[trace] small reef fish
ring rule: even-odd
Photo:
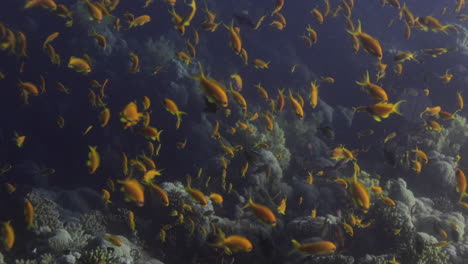
[[[15,243],[15,238],[16,238],[14,229],[13,228],[11,225],[11,220],[2,223],[1,234],[1,241],[3,246],[6,251],[10,251],[13,247]]]
[[[99,167],[100,165],[100,156],[98,152],[97,151],[97,147],[95,146],[87,146],[89,147],[88,160],[86,163],[86,164],[89,168],[89,174],[94,174]]]
[[[204,206],[205,206],[209,203],[208,202],[205,196],[200,190],[192,188],[191,185],[191,176],[188,176],[187,179],[187,183],[186,190],[194,200]]]
[[[210,245],[214,247],[218,247],[223,248],[225,253],[229,255],[233,254],[234,253],[242,252],[246,253],[252,251],[253,247],[252,243],[246,237],[238,235],[231,235],[227,237],[221,231],[219,237],[215,243],[211,244]]]
[[[125,197],[125,201],[130,202],[135,202],[136,206],[140,207],[144,206],[145,201],[144,188],[136,179],[128,178],[129,179],[122,180],[118,180],[117,182],[122,185],[121,191],[124,192]]]
[[[256,203],[253,202],[251,198],[249,198],[248,203],[242,208],[245,208],[250,207],[254,215],[262,221],[270,225],[275,226],[277,225],[276,217],[272,211],[267,207],[263,205]]]
[[[336,246],[333,242],[327,241],[322,241],[303,244],[301,244],[297,241],[296,240],[292,240],[293,246],[294,244],[294,249],[288,254],[291,254],[297,252],[308,255],[320,255],[333,254],[336,250]]]

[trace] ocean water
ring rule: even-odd
[[[398,263],[411,264],[468,263],[468,242],[465,232],[468,203],[465,178],[468,129],[463,101],[468,80],[468,35],[464,1],[333,0],[321,1],[265,0],[252,1],[174,0],[135,1],[3,0],[0,13],[0,263],[59,264],[182,263]]]

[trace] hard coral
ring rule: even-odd
[[[49,231],[54,231],[63,227],[63,223],[60,220],[60,208],[53,200],[45,198],[47,196],[38,190],[34,190],[26,196],[28,200],[32,203],[35,211],[35,223],[34,223],[36,227],[44,229],[45,228],[51,230]],[[41,232],[41,230],[38,231]]]
[[[81,215],[80,220],[81,223],[83,228],[87,233],[96,235],[97,236],[106,233],[106,221],[105,216],[101,213],[103,212],[96,210],[94,210]]]
[[[444,249],[438,249],[426,242],[421,237],[414,233],[411,234],[406,237],[399,246],[398,255],[401,263],[429,264],[449,264],[449,257]]]
[[[100,248],[95,248],[95,249],[84,251],[78,261],[78,264],[94,264],[98,263],[102,261],[107,264],[120,264],[120,261],[118,257],[114,254],[113,250]]]

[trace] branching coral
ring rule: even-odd
[[[120,235],[114,235],[114,237],[121,241],[121,245],[114,245],[116,244],[103,237],[100,241],[100,247],[102,248],[111,249],[113,253],[115,256],[121,258],[119,259],[124,259],[130,262],[133,262],[132,251],[132,249],[136,247],[125,237]]]
[[[85,233],[85,231],[80,223],[71,222],[66,225],[66,229],[70,235],[73,241],[71,247],[76,250],[79,250],[85,247],[88,243],[88,241],[93,237],[90,235]]]
[[[78,264],[95,264],[101,262],[108,264],[119,264],[121,263],[119,257],[115,256],[114,252],[110,249],[96,248],[97,249],[88,250],[83,252],[81,256],[78,260]]]
[[[467,54],[468,52],[468,31],[464,26],[459,24],[455,24],[461,33],[457,34],[458,37],[456,43],[457,43],[457,47],[465,54]]]
[[[45,198],[44,199],[45,195],[38,190],[34,190],[26,196],[28,200],[32,203],[35,211],[35,226],[39,228],[39,232],[44,228],[48,229],[52,231],[62,228],[64,224],[60,220],[60,211],[59,213],[60,208],[55,202],[49,199]]]
[[[252,184],[250,192],[254,191],[257,192],[259,191],[273,193],[280,193],[287,196],[291,191],[291,187],[283,182],[283,171],[280,166],[277,159],[271,151],[267,150],[261,150],[256,152],[259,159],[259,164],[249,164],[253,169],[257,166],[263,169],[258,169],[254,172],[248,175],[248,181]],[[268,197],[267,193],[260,195],[263,197]]]
[[[239,141],[243,142],[243,145],[252,147],[259,143],[265,143],[269,146],[268,150],[269,150],[277,156],[282,158],[278,158],[281,169],[285,170],[288,166],[291,158],[291,154],[289,150],[286,146],[286,140],[285,133],[280,124],[281,121],[277,119],[273,120],[273,131],[268,131],[264,122],[260,119],[254,122],[248,122],[249,127],[253,129],[254,133],[249,133],[245,131],[239,131],[238,134],[240,136]]]
[[[424,149],[429,149],[452,156],[456,156],[459,152],[461,147],[466,141],[468,137],[468,125],[465,117],[457,116],[457,118],[447,123],[446,124],[440,133],[432,132],[425,129],[421,129],[416,135],[411,135],[410,139],[415,138],[423,141]]]
[[[80,221],[84,230],[89,234],[93,234],[96,236],[102,235],[102,234],[106,233],[106,220],[104,216],[101,211],[94,210],[84,214],[80,216]]]
[[[401,263],[429,264],[449,264],[449,257],[444,249],[438,249],[422,239],[423,238],[415,233],[411,233],[403,239],[399,245],[398,255]]]
[[[294,155],[290,165],[308,168],[324,167],[330,165],[327,159],[325,162],[322,158],[329,156],[329,146],[321,139],[317,135],[318,127],[324,120],[324,116],[321,112],[312,114],[307,120],[285,119],[281,120],[282,125],[285,129],[286,140],[288,149],[293,153],[300,153],[303,155]]]
[[[73,241],[69,233],[64,229],[57,229],[54,235],[48,239],[48,242],[49,248],[53,250],[53,251],[60,252],[70,248],[70,245],[71,247]]]
[[[309,237],[316,236],[320,236],[323,230],[323,223],[326,221],[335,222],[336,224],[336,219],[330,220],[327,218],[319,216],[313,219],[309,217],[303,217],[297,218],[289,222],[286,227],[288,234],[293,238],[297,240],[301,240]]]
[[[360,264],[387,264],[389,263],[387,259],[386,261],[386,258],[381,256],[375,256],[367,255],[363,257],[359,259],[358,259],[357,263]]]
[[[14,261],[14,264],[37,264],[39,263],[35,260],[34,259],[30,260],[20,259],[18,259]]]
[[[439,196],[432,199],[432,200],[434,203],[434,208],[442,212],[446,213],[454,211],[455,206],[454,205],[454,204],[448,197],[444,196]]]
[[[214,211],[212,202],[208,198],[208,203],[205,207],[194,201],[190,195],[186,191],[184,186],[179,182],[171,183],[167,182],[160,185],[165,190],[169,197],[171,205],[175,208],[192,208],[190,209],[185,209],[181,211],[184,215],[185,219],[191,219],[192,222],[186,221],[182,224],[176,226],[183,226],[186,232],[192,234],[186,238],[186,243],[192,243],[194,242],[199,245],[205,242],[207,234],[211,231],[210,222],[211,215],[210,212]]]
[[[351,264],[355,263],[353,257],[351,256],[337,255],[331,255],[327,256],[308,256],[300,258],[296,261],[292,263],[299,263],[318,264]],[[371,264],[380,264],[378,263],[374,263],[374,262]]]
[[[450,263],[448,255],[444,249],[439,249],[431,245],[427,244],[425,244],[420,257],[416,264],[448,264]]]
[[[407,184],[406,183],[403,179],[399,178],[400,179],[393,179],[388,181],[385,185],[385,190],[388,190],[388,196],[392,198],[394,200],[398,202],[400,202],[404,204],[408,207],[412,207],[415,203],[415,197],[413,193],[407,188]]]
[[[58,264],[57,260],[55,259],[54,255],[47,253],[45,254],[44,254],[39,257],[39,261],[38,264]]]

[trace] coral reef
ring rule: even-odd
[[[98,236],[103,234],[106,233],[106,220],[102,212],[98,210],[93,210],[83,214],[82,214],[80,218],[80,222],[84,231],[89,234],[94,234],[92,235]]]
[[[34,189],[25,197],[31,202],[34,207],[36,216],[34,225],[37,227],[36,232],[42,233],[43,232],[49,232],[54,231],[58,229],[63,228],[63,224],[60,219],[60,207],[50,198],[48,198],[49,195],[42,190],[38,189]]]
[[[59,252],[63,251],[71,247],[73,240],[67,230],[63,229],[57,229],[54,233],[54,235],[48,239],[48,245],[50,249],[54,251]]]
[[[68,232],[72,240],[73,241],[71,246],[69,247],[75,250],[80,250],[86,246],[91,238],[92,238],[92,235],[86,233],[81,224],[79,223],[74,222],[70,222],[66,224],[65,228]],[[93,234],[97,236],[98,233]]]
[[[104,249],[99,247],[93,249],[87,250],[83,252],[78,260],[77,264],[93,264],[98,263],[104,261],[104,263],[109,264],[121,264],[120,258],[115,255],[112,249]]]

